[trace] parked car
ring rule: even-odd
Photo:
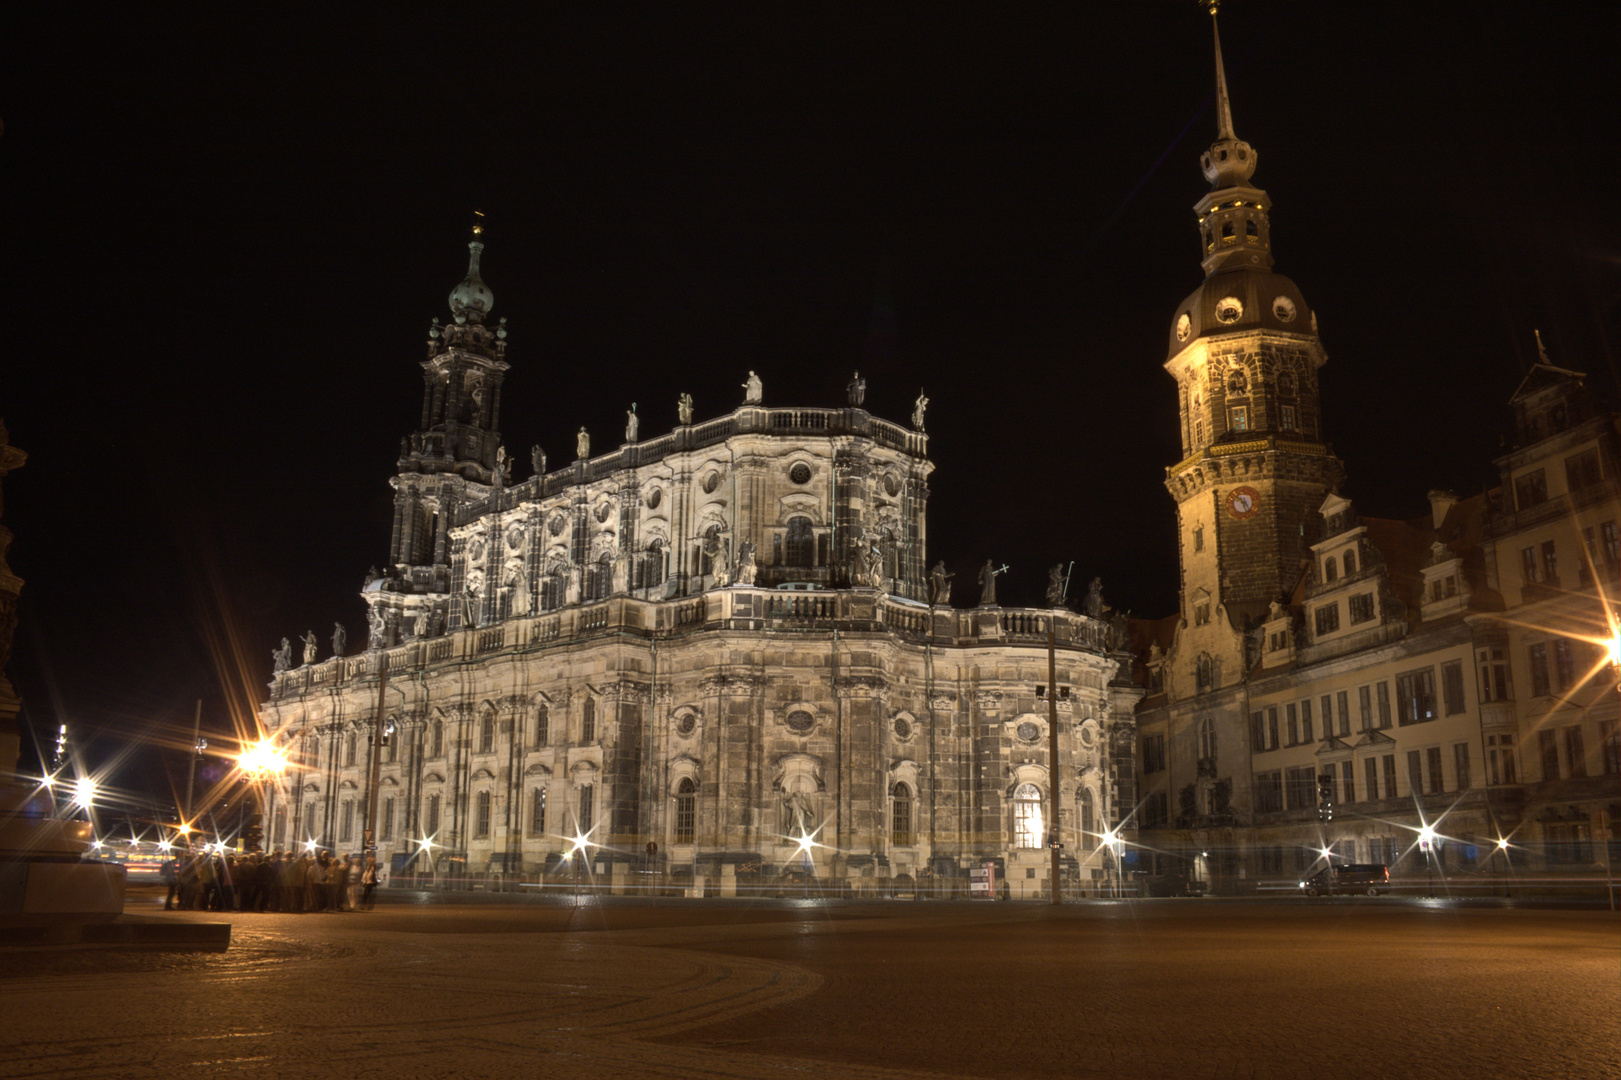
[[[1147,895],[1151,897],[1202,897],[1208,892],[1208,883],[1202,880],[1190,878],[1186,873],[1173,872],[1147,879]]]
[[[1300,889],[1308,896],[1344,894],[1363,894],[1375,896],[1389,891],[1389,868],[1383,864],[1345,864],[1321,870],[1299,884]]]

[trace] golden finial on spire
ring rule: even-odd
[[[474,213],[476,220],[472,227],[472,232],[475,238],[481,236],[483,229],[483,224],[482,220],[485,215],[481,210],[475,210]]]

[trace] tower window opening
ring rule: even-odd
[[[1236,242],[1235,230],[1232,222],[1228,222],[1222,225],[1221,236],[1221,241],[1223,245],[1230,245]]]
[[[1258,242],[1258,227],[1256,222],[1252,219],[1246,219],[1245,226],[1245,231],[1248,242],[1253,243]]]

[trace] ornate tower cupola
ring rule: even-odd
[[[1316,318],[1296,284],[1273,269],[1268,194],[1251,183],[1259,160],[1255,150],[1235,134],[1219,31],[1214,38],[1218,137],[1200,157],[1201,172],[1212,187],[1195,205],[1205,280],[1178,306],[1172,318],[1165,368],[1177,383],[1184,459],[1167,470],[1167,486],[1180,507],[1184,615],[1195,635],[1211,637],[1198,646],[1217,658],[1232,645],[1224,635],[1261,619],[1293,592],[1321,519],[1314,514],[1343,471],[1323,439],[1317,372],[1327,360],[1317,335]],[[1225,662],[1243,664],[1236,652]]]

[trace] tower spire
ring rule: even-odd
[[[480,276],[480,257],[484,248],[482,240],[484,214],[480,211],[475,211],[475,222],[472,228],[472,239],[468,246],[470,254],[467,276],[450,294],[449,305],[457,323],[480,323],[493,306],[493,294]]]
[[[1212,19],[1215,53],[1215,68],[1217,83],[1218,138],[1222,140],[1235,140],[1230,103],[1225,75],[1217,15],[1220,0],[1208,0],[1208,6]]]

